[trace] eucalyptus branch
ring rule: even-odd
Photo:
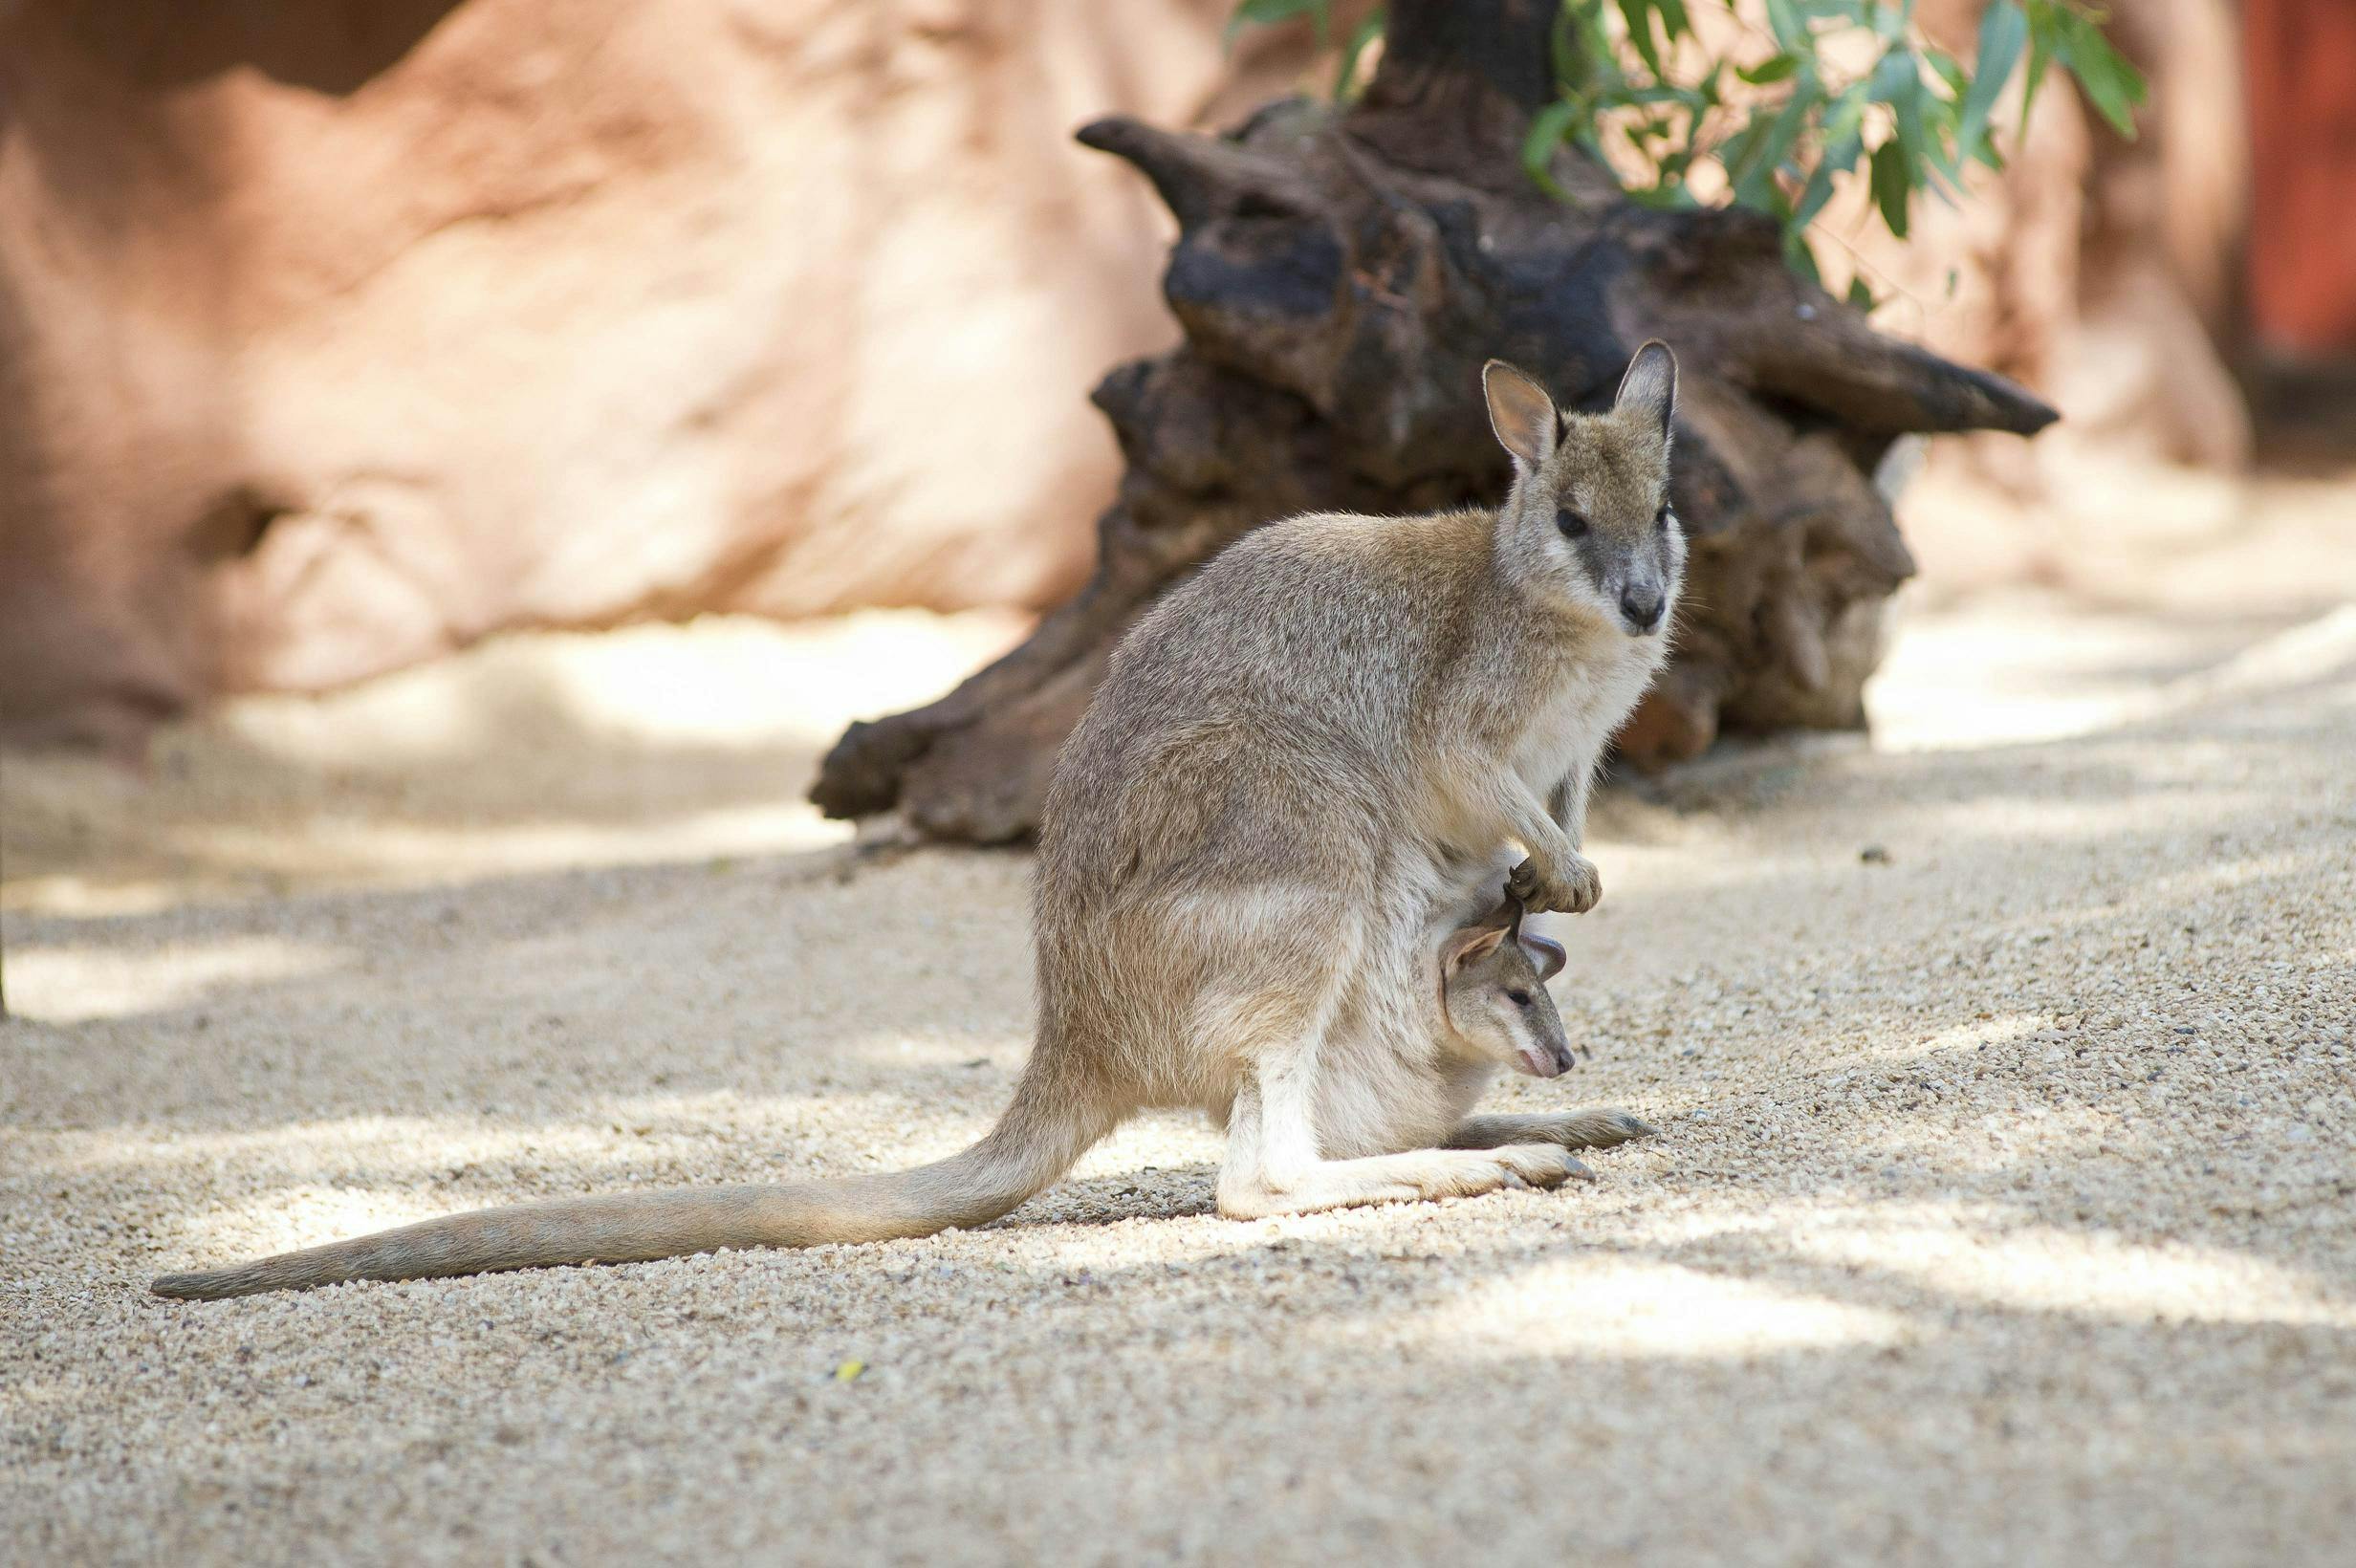
[[[1723,176],[1725,202],[1771,213],[1782,227],[1789,264],[1813,277],[1817,267],[1805,240],[1840,181],[1864,176],[1879,221],[1898,239],[1908,235],[1914,202],[1927,192],[1952,204],[1961,196],[1970,164],[2002,168],[1994,112],[2010,84],[2020,81],[2020,131],[2044,79],[2057,66],[2074,80],[2088,103],[2123,136],[2134,135],[2133,114],[2148,94],[2143,78],[2102,36],[2103,13],[2083,0],[1989,0],[1969,67],[1928,42],[1913,23],[1913,0],[1562,0],[1552,35],[1558,99],[1534,116],[1521,162],[1534,179],[1560,197],[1550,168],[1566,142],[1609,168],[1604,138],[1611,137],[1630,198],[1661,207],[1698,206],[1691,178],[1705,164]],[[1321,43],[1330,36],[1330,0],[1241,0],[1229,30],[1310,17]],[[1688,7],[1724,11],[1762,56],[1736,62],[1731,53],[1709,53]],[[1349,39],[1334,86],[1338,98],[1350,91],[1360,54],[1381,28],[1379,11]],[[1873,63],[1854,75],[1837,64],[1840,54],[1865,43]]]

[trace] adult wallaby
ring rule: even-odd
[[[1563,414],[1527,375],[1493,360],[1483,373],[1491,422],[1516,470],[1502,507],[1408,518],[1313,515],[1255,530],[1157,606],[1116,649],[1104,682],[1063,750],[1044,805],[1035,893],[1041,1025],[1031,1070],[1091,1108],[1198,1103],[1226,1109],[1228,1146],[1217,1191],[1223,1213],[1254,1215],[1476,1191],[1570,1175],[1569,1138],[1474,1149],[1447,1134],[1481,1086],[1407,1050],[1426,957],[1500,869],[1533,908],[1584,912],[1602,888],[1580,845],[1590,782],[1603,748],[1661,664],[1686,549],[1667,498],[1677,368],[1657,341],[1637,351],[1605,414]]]
[[[1516,469],[1502,507],[1401,519],[1313,514],[1255,530],[1155,607],[1126,638],[1060,758],[1046,799],[1034,890],[1039,1034],[1012,1104],[997,1126],[969,1151],[913,1171],[812,1184],[625,1194],[464,1214],[229,1270],[159,1278],[158,1294],[208,1297],[352,1279],[419,1277],[561,1263],[646,1259],[726,1247],[804,1245],[920,1235],[995,1219],[1054,1181],[1121,1120],[1146,1106],[1201,1105],[1229,1130],[1217,1198],[1222,1213],[1249,1216],[1555,1184],[1585,1170],[1567,1149],[1616,1143],[1650,1130],[1622,1112],[1467,1119],[1499,1060],[1552,1077],[1568,1057],[1463,1032],[1502,1013],[1450,1006],[1446,988],[1509,944],[1451,932],[1498,883],[1534,908],[1584,912],[1601,887],[1579,845],[1591,776],[1603,747],[1661,664],[1686,548],[1666,499],[1675,387],[1673,356],[1651,342],[1634,356],[1608,413],[1563,415],[1531,378],[1495,360],[1483,373],[1491,421]]]

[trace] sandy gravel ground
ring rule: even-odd
[[[882,618],[806,634],[724,623],[604,639],[524,638],[324,704],[246,702],[170,736],[147,783],[79,765],[8,763],[7,1022],[0,1034],[0,1558],[11,1563],[1420,1562],[2356,1563],[2356,614],[2188,622],[1981,599],[1916,620],[1875,696],[1882,736],[1743,751],[1608,801],[1598,826],[1604,905],[1558,928],[1574,952],[1558,994],[1593,1064],[1497,1097],[1511,1107],[1615,1102],[1662,1124],[1658,1140],[1599,1157],[1592,1187],[1236,1225],[1210,1213],[1215,1139],[1178,1116],[1133,1123],[1061,1187],[993,1228],[919,1242],[184,1305],[146,1297],[146,1277],[495,1201],[608,1188],[881,1168],[949,1152],[987,1126],[1027,1047],[1026,860],[1016,853],[850,853],[791,800],[836,718],[921,693],[1009,628]]]

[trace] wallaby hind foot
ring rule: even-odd
[[[1225,1217],[1242,1219],[1317,1212],[1338,1209],[1477,1195],[1508,1188],[1553,1187],[1570,1180],[1594,1180],[1593,1172],[1559,1143],[1532,1143],[1475,1150],[1435,1149],[1347,1160],[1318,1162],[1281,1177],[1260,1174],[1236,1180],[1223,1174],[1218,1192],[1218,1211]]]

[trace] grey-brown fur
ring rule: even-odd
[[[1397,519],[1315,515],[1257,530],[1157,607],[1119,647],[1103,686],[1065,747],[1047,798],[1035,899],[1042,1026],[1035,1061],[1086,1061],[1086,1079],[1128,1104],[1203,1104],[1226,1110],[1230,1143],[1218,1195],[1231,1214],[1291,1211],[1562,1179],[1572,1163],[1555,1143],[1443,1150],[1486,1078],[1445,1050],[1446,1032],[1414,1027],[1430,951],[1506,866],[1534,907],[1584,911],[1600,897],[1600,878],[1578,849],[1589,785],[1603,746],[1664,660],[1665,629],[1637,635],[1622,618],[1619,588],[1556,523],[1571,508],[1614,569],[1656,572],[1666,615],[1682,577],[1684,546],[1666,502],[1674,361],[1659,344],[1639,351],[1610,414],[1562,418],[1531,379],[1494,362],[1486,376],[1493,422],[1516,462],[1516,481],[1501,509]]]
[[[1039,1036],[1005,1120],[971,1150],[913,1171],[828,1183],[618,1195],[463,1214],[224,1271],[159,1278],[159,1295],[209,1297],[360,1278],[407,1278],[564,1263],[644,1259],[723,1248],[880,1240],[988,1222],[1052,1182],[1119,1121],[1146,1106],[1202,1106],[1228,1126],[1219,1209],[1246,1216],[1554,1184],[1585,1171],[1568,1152],[1649,1131],[1624,1112],[1473,1119],[1470,1109],[1500,1064],[1537,1073],[1569,1064],[1550,999],[1536,1021],[1477,1002],[1549,955],[1512,907],[1479,920],[1501,877],[1530,908],[1584,911],[1601,896],[1600,878],[1579,849],[1589,784],[1603,748],[1662,663],[1685,547],[1665,504],[1675,371],[1667,348],[1650,343],[1635,357],[1611,413],[1561,417],[1531,379],[1494,361],[1485,376],[1493,423],[1516,462],[1516,482],[1501,509],[1394,519],[1313,514],[1255,531],[1166,599],[1128,637],[1061,757],[1047,799],[1035,887]],[[1660,613],[1644,628],[1621,605],[1629,583],[1659,588]],[[1576,539],[1557,525],[1566,508],[1584,524]]]

